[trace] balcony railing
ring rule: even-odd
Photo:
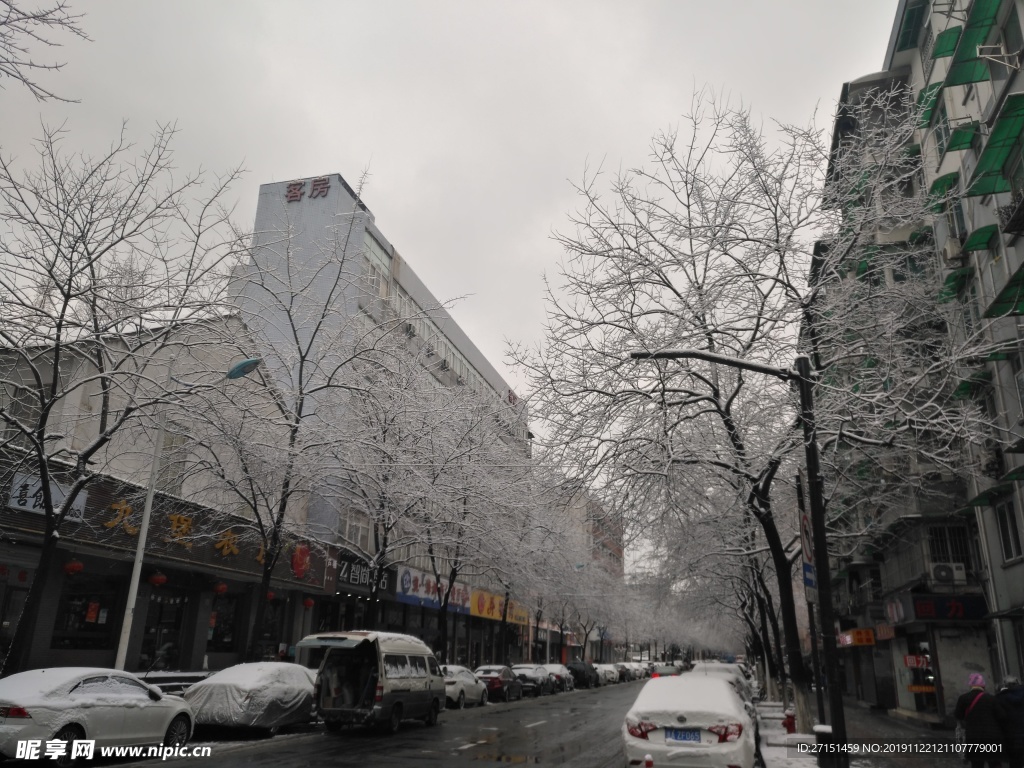
[[[1024,233],[1024,191],[1019,191],[1014,193],[1013,198],[1010,204],[1005,206],[1001,206],[998,210],[1001,228],[1003,232],[1007,233],[1016,234]]]

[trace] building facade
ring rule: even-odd
[[[1018,318],[1024,313],[1024,114],[1024,77],[1020,72],[1024,36],[1018,0],[900,0],[882,70],[843,86],[833,147],[853,125],[844,121],[844,109],[868,88],[903,88],[911,93],[920,113],[918,129],[905,150],[921,159],[916,182],[941,201],[925,226],[940,276],[936,289],[941,301],[954,302],[956,319],[949,332],[959,340],[979,339],[992,351],[981,359],[965,359],[956,396],[975,399],[990,426],[986,444],[973,450],[973,469],[960,478],[937,472],[926,476],[934,500],[923,506],[911,499],[889,514],[857,554],[840,563],[833,575],[847,692],[869,703],[938,721],[949,720],[957,696],[967,689],[967,674],[981,671],[990,681],[1024,673],[1024,558],[1022,552],[1024,352]]]

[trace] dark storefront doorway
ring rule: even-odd
[[[181,635],[182,619],[188,599],[186,591],[160,588],[151,592],[142,645],[137,667],[139,671],[158,670],[180,670]]]

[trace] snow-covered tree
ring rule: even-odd
[[[228,261],[238,245],[221,203],[238,172],[231,172],[209,183],[200,175],[177,176],[171,149],[174,129],[158,128],[150,145],[136,152],[123,133],[97,157],[65,152],[63,131],[46,129],[37,146],[37,166],[29,169],[0,154],[0,396],[0,423],[5,428],[0,446],[9,483],[19,474],[37,491],[45,522],[41,558],[3,669],[6,674],[24,667],[35,630],[40,598],[46,585],[61,532],[89,483],[104,472],[125,477],[116,442],[141,415],[163,407],[179,387],[166,379],[167,366],[180,351],[180,329],[210,317],[222,300]]]

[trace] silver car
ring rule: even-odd
[[[73,763],[71,746],[74,741],[93,740],[97,746],[161,744],[168,746],[183,746],[191,738],[194,721],[192,709],[182,697],[162,693],[156,686],[148,685],[129,672],[100,668],[65,667],[40,669],[15,674],[0,680],[0,757],[15,758],[19,741],[64,742],[66,750],[54,760],[58,765],[67,766]]]

